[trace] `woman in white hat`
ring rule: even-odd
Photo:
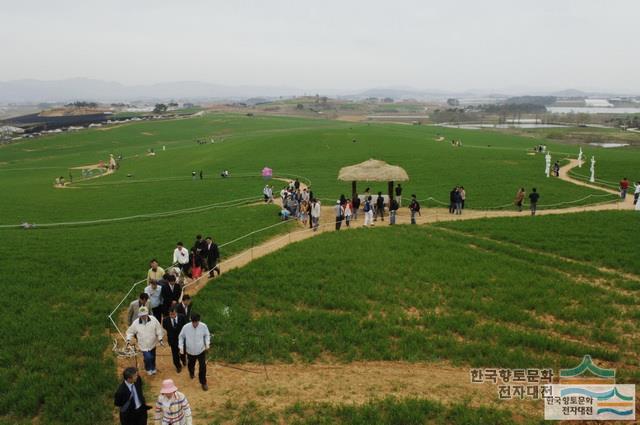
[[[190,406],[188,401],[183,393],[179,392],[172,379],[167,379],[162,382],[160,394],[156,403],[155,412],[155,425],[192,425],[192,415]]]

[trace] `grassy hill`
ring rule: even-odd
[[[543,177],[544,158],[527,154],[527,149],[540,141],[497,133],[386,124],[359,124],[295,118],[207,114],[200,117],[170,121],[133,123],[0,146],[0,179],[4,189],[0,212],[0,226],[13,225],[26,221],[42,225],[34,230],[1,227],[0,269],[4,271],[7,308],[2,311],[0,385],[0,423],[99,424],[112,422],[111,396],[117,382],[107,315],[134,282],[144,277],[150,257],[167,264],[177,240],[190,244],[197,233],[212,234],[220,244],[278,222],[275,206],[223,204],[234,200],[259,199],[263,182],[258,173],[266,165],[282,176],[302,175],[321,198],[332,199],[350,191],[350,184],[336,181],[339,168],[374,157],[405,167],[411,179],[404,192],[444,200],[453,184],[465,185],[469,208],[483,208],[510,203],[518,186],[538,186],[544,204],[578,199],[598,191]],[[437,228],[400,228],[326,235],[291,247],[222,278],[218,284],[206,288],[199,302],[220,338],[212,357],[229,361],[288,362],[297,359],[315,361],[327,353],[343,362],[362,359],[423,361],[445,360],[469,366],[499,361],[505,365],[567,364],[587,350],[598,360],[615,363],[630,377],[636,372],[626,350],[636,347],[621,332],[636,332],[634,298],[626,295],[635,289],[635,282],[613,277],[591,266],[546,258],[539,268],[537,255],[465,234],[478,232],[501,240],[501,227],[483,229],[476,221],[461,234]],[[110,153],[125,157],[114,175],[80,182],[78,171],[72,171],[75,183],[65,190],[52,187],[54,178],[68,175],[70,169],[108,159]],[[630,176],[639,154],[637,150],[594,150],[602,166]],[[223,248],[224,257],[287,230],[286,226],[271,229]],[[616,244],[632,243],[620,227],[598,222]],[[550,144],[555,155],[577,155],[576,148]],[[523,221],[504,226],[504,230],[523,222],[542,233],[545,221]],[[104,219],[108,221],[52,227],[43,224]],[[463,149],[435,140],[439,137],[463,139]],[[330,409],[335,418],[366,413]],[[580,222],[569,220],[552,228],[568,231]],[[625,271],[636,272],[630,257],[622,256]],[[456,411],[432,405],[442,419]],[[203,169],[205,179],[192,181],[191,171]],[[616,258],[620,256],[602,249],[597,258]],[[575,273],[587,280],[607,282],[601,286],[586,285]],[[217,177],[223,168],[232,171],[230,180]],[[224,319],[219,311],[229,305],[233,314]],[[200,145],[195,140],[212,137],[216,143]],[[584,245],[602,246],[598,238],[585,240]],[[384,417],[384,404],[369,407]],[[398,409],[408,409],[411,403],[399,400]],[[614,333],[600,330],[613,322]],[[371,185],[373,191],[384,190],[383,185]],[[623,266],[597,259],[610,267]],[[559,275],[566,288],[558,288]]]

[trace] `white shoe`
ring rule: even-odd
[[[156,371],[155,369],[151,371],[151,375],[155,375],[157,373],[157,369]]]
[[[153,371],[149,370],[146,371],[147,375],[151,376],[152,374],[153,376]]]

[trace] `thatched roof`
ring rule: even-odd
[[[405,170],[398,166],[390,165],[383,161],[371,159],[361,163],[351,166],[343,167],[339,173],[338,180],[345,181],[408,181],[409,178]]]

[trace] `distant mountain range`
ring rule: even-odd
[[[47,81],[29,79],[0,82],[0,102],[4,103],[41,102],[66,102],[79,100],[111,102],[122,101],[187,100],[242,99],[258,96],[265,97],[271,97],[301,95],[303,91],[287,87],[239,86],[233,87],[193,81],[171,82],[148,85],[133,85],[129,86],[114,82],[81,78]]]
[[[306,90],[290,87],[262,86],[227,86],[195,81],[186,81],[170,82],[147,85],[125,85],[120,83],[84,78],[47,81],[30,79],[0,82],[0,103],[29,103],[82,101],[119,102],[145,101],[149,102],[173,100],[180,101],[231,100],[241,100],[258,97],[271,99],[281,97],[321,94],[348,99],[362,99],[370,97],[399,99],[440,100],[450,97],[459,98],[502,98],[511,96],[528,94],[537,95],[548,95],[560,97],[614,96],[614,94],[584,92],[577,90],[567,90],[556,92],[543,92],[536,90],[527,91],[520,88],[516,90],[505,90],[508,94],[495,91],[479,90],[454,91],[450,90],[422,90],[409,87],[383,87],[351,92],[344,90],[324,90],[320,91]]]

